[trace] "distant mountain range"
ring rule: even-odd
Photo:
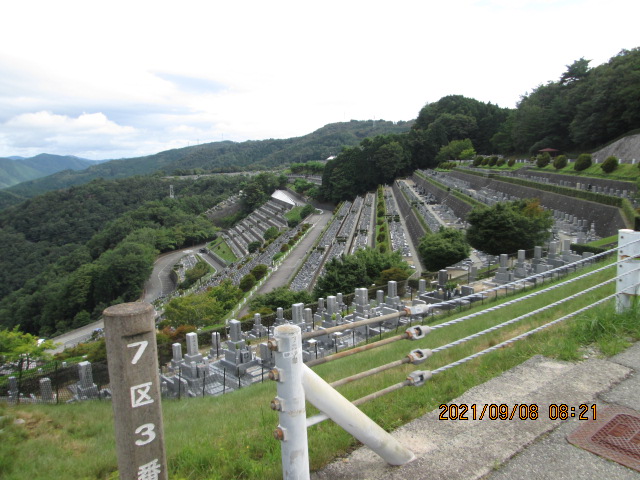
[[[274,139],[240,142],[223,141],[170,150],[147,156],[96,163],[72,157],[64,157],[84,163],[75,168],[70,165],[41,175],[25,178],[20,184],[6,182],[0,187],[14,185],[0,192],[0,209],[45,192],[86,183],[97,178],[114,179],[158,173],[164,175],[230,172],[273,169],[295,163],[304,163],[311,161],[326,160],[329,156],[338,154],[344,146],[358,145],[364,138],[383,134],[408,132],[414,121],[394,122],[379,120],[360,121],[352,120],[327,125],[307,135],[288,139]],[[25,160],[4,160],[26,168]],[[56,156],[40,155],[35,158]],[[5,175],[0,170],[0,178]],[[11,176],[18,179],[17,173]]]
[[[82,170],[96,164],[95,161],[80,158],[73,156],[63,156],[48,154],[42,154],[29,158],[18,157],[14,156],[5,158],[0,158],[0,188],[6,188],[27,181],[43,177],[65,170]]]

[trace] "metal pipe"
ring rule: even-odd
[[[411,359],[407,355],[403,359],[388,363],[374,368],[336,381],[329,384],[334,388],[354,381],[371,376],[407,363],[410,363]]]
[[[368,344],[347,350],[328,356],[315,359],[306,363],[307,366],[311,367],[315,366],[346,357],[369,350],[389,344],[399,340],[410,338],[408,334],[404,333]]]
[[[307,366],[302,363],[302,382],[307,400],[323,412],[335,422],[381,457],[388,463],[392,465],[403,465],[415,459],[415,455],[361,411],[352,403],[335,390]]]
[[[616,283],[617,287],[616,294],[616,312],[621,313],[631,308],[633,304],[638,297],[639,291],[638,285],[640,278],[640,272],[631,269],[638,265],[638,257],[640,257],[640,232],[624,229],[618,231],[619,244],[617,273],[620,281]]]
[[[306,421],[305,392],[303,388],[302,367],[304,367],[302,353],[301,331],[299,326],[287,324],[275,327],[274,334],[277,349],[274,353],[276,368],[270,372],[270,377],[277,381],[277,396],[272,402],[272,408],[279,411],[279,424],[274,433],[275,438],[281,440],[281,452],[283,476],[284,480],[309,480],[309,468],[308,445]]]
[[[340,325],[328,328],[302,333],[302,339],[305,340],[325,335],[329,335],[333,333],[368,325],[375,323],[381,323],[388,320],[405,316],[410,313],[406,310],[400,310],[400,311],[380,316]]]

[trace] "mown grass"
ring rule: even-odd
[[[220,237],[209,244],[208,248],[221,258],[229,263],[233,263],[238,259],[226,242],[222,237]]]
[[[276,392],[275,383],[267,382],[220,397],[163,402],[167,454],[171,479],[282,479],[279,442],[271,435],[278,423],[277,414],[269,409],[269,403]],[[64,478],[116,478],[116,463],[111,404],[107,402],[90,402],[74,405],[44,406],[0,406],[0,477],[9,480]],[[607,355],[617,353],[640,337],[640,327],[636,312],[616,316],[610,302],[604,306],[462,365],[445,371],[419,388],[408,387],[362,406],[363,411],[386,429],[391,430],[451,400],[470,388],[491,378],[537,354],[572,361],[580,360],[585,353],[584,346],[589,345]],[[616,272],[613,268],[527,300],[444,328],[435,329],[422,340],[411,342],[404,341],[314,368],[322,377],[330,381],[401,358],[414,348],[434,348],[544,306],[610,278]],[[339,388],[342,394],[352,400],[401,381],[414,369],[433,370],[547,322],[614,292],[612,283],[565,304],[464,344],[435,354],[424,365],[399,368]],[[317,469],[356,446],[356,441],[339,427],[328,421],[309,428],[309,447],[311,467]],[[441,323],[516,298],[510,294],[506,299],[500,299],[436,320]],[[14,418],[26,419],[25,425],[13,425]],[[316,413],[310,406],[307,414]]]

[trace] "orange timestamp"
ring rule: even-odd
[[[438,407],[440,411],[439,420],[481,420],[485,419],[494,420],[536,420],[540,418],[541,410],[538,404],[489,404],[457,404],[442,404]],[[597,419],[597,405],[580,404],[576,406],[565,404],[549,404],[546,418],[552,420],[566,420],[572,418],[581,420]]]

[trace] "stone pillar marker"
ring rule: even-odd
[[[167,480],[168,476],[165,451],[155,330],[154,311],[153,306],[145,302],[118,304],[107,308],[103,313],[108,364],[114,416],[119,475],[121,480],[137,480],[141,478]]]

